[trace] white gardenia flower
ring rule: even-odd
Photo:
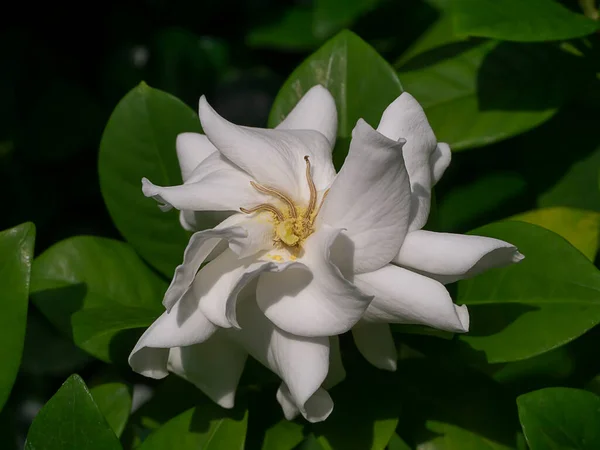
[[[184,185],[160,188],[144,178],[143,193],[159,201],[162,209],[179,208],[182,227],[192,231],[207,212],[220,212],[224,220],[212,229],[194,232],[162,302],[167,310],[145,331],[128,359],[135,372],[158,379],[173,371],[192,382],[223,407],[232,407],[236,388],[248,353],[283,379],[277,397],[288,419],[300,412],[308,421],[322,421],[329,415],[334,405],[326,389],[345,377],[336,336],[351,329],[358,348],[368,361],[383,369],[395,370],[396,354],[388,323],[422,324],[454,332],[468,332],[469,318],[466,306],[455,306],[443,284],[478,274],[484,270],[519,261],[523,257],[512,244],[491,238],[422,231],[429,214],[431,190],[451,161],[448,144],[438,143],[418,102],[405,92],[387,108],[376,131],[361,119],[353,130],[349,153],[340,172],[336,174],[331,157],[337,130],[337,114],[334,99],[324,87],[314,86],[275,130],[236,126],[218,115],[202,96],[198,113],[206,136],[187,132],[179,136],[176,144]]]

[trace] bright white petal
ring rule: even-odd
[[[430,164],[432,168],[433,172],[433,185],[437,184],[445,172],[451,161],[452,156],[450,146],[446,143],[440,142],[431,156],[430,160]]]
[[[294,403],[293,398],[286,384],[282,383],[277,392],[276,397],[282,408],[284,415],[287,420],[292,420],[297,416],[300,411],[306,420],[312,423],[322,422],[330,415],[333,409],[333,402],[327,391],[321,388],[316,391],[303,406],[300,410]]]
[[[364,356],[366,360],[376,367],[384,370],[395,371],[397,367],[397,352],[390,328],[387,323],[376,323],[361,321],[352,330],[354,341],[360,353]]]
[[[273,325],[258,308],[253,297],[244,297],[238,305],[238,317],[241,329],[232,328],[225,331],[248,351],[247,352],[281,378],[288,388],[294,404],[299,406],[301,410],[306,410],[306,405],[309,400],[321,386],[327,375],[329,362],[329,339],[325,337],[308,338],[295,336],[284,331]]]
[[[383,114],[377,130],[384,135],[393,140],[404,139],[406,143],[403,149],[406,166],[410,180],[412,194],[410,230],[420,229],[426,224],[429,215],[433,172],[430,163],[431,156],[436,149],[437,141],[421,106],[410,94],[405,92],[390,104]]]
[[[340,348],[338,336],[330,336],[330,349],[329,370],[327,376],[323,384],[324,388],[330,389],[345,379],[346,373],[343,363]]]
[[[199,114],[204,129],[208,137],[223,155],[251,176],[256,182],[278,190],[296,200],[308,198],[309,192],[306,180],[304,156],[309,156],[312,168],[312,177],[318,190],[327,189],[336,174],[331,159],[331,147],[325,136],[318,132],[307,130],[275,130],[245,127],[234,125],[217,114],[203,96],[200,100]]]
[[[414,324],[420,324],[443,330],[454,332],[467,332],[469,327],[469,318],[467,309],[465,305],[459,306],[455,305],[445,287],[435,280],[399,267],[390,264],[376,271],[355,276],[355,283],[363,292],[376,296],[363,316],[366,321],[377,322]]]
[[[331,188],[319,215],[321,221],[333,227],[345,229],[345,234],[352,240],[354,247],[353,272],[366,272],[378,269],[391,261],[399,250],[408,228],[410,205],[410,190],[409,181],[402,155],[402,143],[391,140],[372,129],[367,123],[360,119],[355,127],[348,155],[342,168]]]
[[[505,266],[521,261],[523,257],[514,245],[494,238],[468,235],[434,232],[422,230],[418,230],[408,234],[400,251],[393,263],[409,268],[434,278],[446,284],[462,279],[469,278],[492,268]]]
[[[224,408],[232,408],[234,404],[235,392],[248,354],[238,344],[231,341],[221,332],[214,335],[206,342],[186,347],[180,347],[172,348],[169,354],[168,365],[169,370],[194,384],[212,400]]]
[[[228,161],[220,153],[216,152],[209,156],[193,171],[185,184],[176,186],[164,187],[155,185],[145,178],[142,179],[142,190],[145,196],[155,199],[163,212],[174,208],[181,210],[200,211],[239,211],[240,207],[250,208],[266,201],[269,199],[254,189],[251,185],[252,178]]]
[[[328,90],[320,85],[316,85],[307,91],[294,108],[275,129],[306,130],[314,130],[319,132],[327,138],[332,149],[335,145],[337,130],[337,111],[334,98]]]
[[[183,180],[185,182],[190,176],[195,168],[211,154],[215,152],[216,148],[210,142],[206,136],[198,133],[187,132],[178,135],[176,141],[176,149]]]
[[[330,260],[330,247],[341,231],[324,225],[321,229],[309,237],[304,244],[304,255],[296,260],[304,267],[291,267],[282,273],[265,273],[260,276],[256,292],[258,305],[275,325],[288,332],[300,336],[332,336],[348,331],[360,318],[366,309],[372,297],[365,295],[350,282],[344,278],[340,271]]]

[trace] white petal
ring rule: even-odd
[[[335,145],[337,130],[337,111],[335,101],[330,92],[324,87],[320,85],[316,85],[308,90],[304,96],[299,101],[294,108],[276,128],[277,129],[314,130],[319,132],[327,138],[332,149]]]
[[[343,363],[340,348],[338,336],[330,336],[330,347],[329,370],[326,378],[323,384],[324,387],[328,389],[333,387],[345,379],[346,373]]]
[[[240,378],[242,374],[247,355],[243,348],[229,339],[221,332],[214,335],[206,342],[186,347],[180,347],[172,348],[169,355],[168,366],[170,371],[189,381],[197,387],[216,403],[225,408],[232,408],[234,404],[235,392]]]
[[[169,287],[166,292],[163,300],[163,304],[168,311],[175,303],[180,300],[193,281],[200,267],[207,257],[217,246],[222,239],[230,239],[235,237],[241,239],[247,237],[247,233],[242,227],[236,226],[234,227],[225,227],[202,231],[193,234],[184,252],[183,263],[175,268],[174,276]]]
[[[220,327],[227,328],[234,326],[239,327],[236,314],[237,299],[238,295],[251,281],[262,273],[269,272],[278,272],[297,264],[293,262],[283,263],[258,260],[253,256],[240,259],[238,255],[229,248],[209,263],[199,271],[192,285],[193,297],[200,299],[200,308],[209,320]]]
[[[333,402],[327,391],[321,388],[314,393],[305,404],[301,410],[294,404],[293,398],[286,384],[282,383],[277,392],[276,397],[282,408],[286,419],[293,420],[300,411],[308,422],[315,423],[324,421],[331,413],[333,409]]]
[[[136,347],[129,356],[129,364],[135,372],[147,377],[157,379],[162,379],[168,375],[167,364],[169,353],[169,348]]]
[[[216,152],[209,156],[194,170],[185,184],[177,186],[163,187],[155,185],[145,178],[142,179],[142,190],[145,196],[153,198],[158,202],[161,210],[166,211],[174,207],[180,210],[203,211],[239,211],[240,207],[250,208],[258,204],[265,202],[268,198],[251,187],[252,178],[228,161],[220,153]]]
[[[467,332],[469,327],[469,318],[467,309],[465,305],[460,306],[454,305],[448,292],[442,284],[430,278],[390,264],[376,271],[355,276],[355,283],[363,292],[376,295],[363,317],[366,321],[379,322],[413,324],[421,324],[452,332]]]
[[[344,278],[340,271],[330,260],[330,247],[341,231],[324,225],[321,229],[309,237],[304,244],[304,255],[296,260],[304,267],[291,267],[283,273],[263,273],[259,279],[256,293],[258,305],[275,325],[288,332],[300,336],[330,336],[340,334],[349,330],[359,320],[372,298],[363,294],[350,282]]]
[[[406,166],[410,180],[412,194],[410,230],[420,229],[426,224],[429,215],[431,194],[431,188],[433,184],[432,171],[430,164],[430,157],[436,149],[437,141],[421,106],[409,93],[405,92],[390,104],[383,114],[377,130],[384,135],[393,140],[404,139],[406,143],[403,149]]]
[[[319,216],[322,222],[337,228],[345,228],[345,233],[352,241],[354,246],[353,271],[358,272],[366,272],[378,269],[391,261],[399,250],[408,228],[410,205],[410,186],[402,154],[402,143],[390,140],[374,130],[361,118],[355,127],[348,155],[342,168],[331,188]]]
[[[400,251],[393,263],[409,268],[434,278],[446,284],[462,279],[469,278],[492,268],[505,266],[521,261],[523,257],[514,245],[497,239],[486,237],[446,233],[439,233],[422,230],[418,230],[408,234]]]
[[[430,164],[432,168],[433,172],[433,185],[437,184],[445,172],[451,161],[452,156],[450,146],[446,143],[441,142],[437,144],[437,145],[435,150],[430,158]]]
[[[306,181],[304,156],[309,156],[312,168],[312,178],[318,190],[327,189],[336,174],[331,159],[331,145],[320,132],[305,130],[275,130],[245,127],[234,125],[217,114],[203,96],[200,100],[199,114],[204,130],[211,141],[223,155],[250,175],[256,182],[278,190],[296,200],[307,199],[309,195],[308,185]]]
[[[360,353],[364,356],[366,360],[376,367],[384,370],[395,371],[397,367],[397,352],[390,328],[387,323],[373,323],[361,321],[352,330],[354,341]]]
[[[185,182],[190,176],[195,168],[211,154],[215,152],[216,148],[210,142],[206,136],[198,133],[187,132],[178,135],[176,141],[176,149],[183,180]]]
[[[186,230],[192,232],[201,231],[210,228],[212,228],[232,215],[233,213],[229,211],[201,211],[181,210],[179,214],[180,225]]]
[[[329,339],[325,337],[308,338],[295,336],[279,329],[270,322],[258,308],[253,297],[246,297],[239,302],[238,309],[238,318],[240,322],[241,329],[232,328],[226,331],[234,339],[244,347],[252,356],[279,376],[289,389],[294,404],[299,406],[301,410],[306,409],[306,405],[309,400],[321,386],[327,375],[329,362]]]

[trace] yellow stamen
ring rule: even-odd
[[[296,208],[291,199],[284,194],[272,188],[266,187],[252,181],[249,183],[258,191],[263,193],[272,195],[277,197],[286,203],[289,209],[291,217],[296,218],[297,214]]]
[[[317,217],[320,211],[327,196],[329,192],[329,189],[327,189],[324,193],[320,203],[313,217],[313,220]]]
[[[305,216],[309,220],[316,205],[317,195],[317,191],[313,180],[311,174],[311,167],[308,154],[304,158],[306,165],[306,177],[308,184],[310,192],[309,204],[306,211]]]
[[[244,208],[240,207],[240,211],[246,214],[250,214],[254,212],[261,211],[268,211],[276,215],[277,218],[281,221],[285,220],[284,214],[278,209],[272,205],[268,204],[261,204],[257,206],[249,209]]]

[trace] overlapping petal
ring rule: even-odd
[[[421,324],[452,332],[467,332],[469,327],[469,318],[466,306],[458,306],[454,304],[448,292],[443,285],[435,280],[405,269],[390,264],[376,271],[356,275],[354,282],[363,292],[376,296],[363,316],[366,321],[390,323]]]
[[[379,323],[360,321],[352,330],[354,341],[358,349],[365,359],[377,368],[390,371],[395,371],[397,367],[397,353],[396,348],[389,325],[386,323]]]
[[[242,298],[239,304],[238,316],[241,328],[226,330],[229,336],[245,348],[248,353],[279,376],[288,388],[290,401],[299,408],[302,414],[309,420],[313,417],[310,413],[313,405],[310,401],[320,388],[327,375],[329,362],[329,337],[315,337],[311,338],[295,336],[276,327],[264,315],[257,306],[252,295]],[[319,393],[319,398],[312,400],[321,403],[321,397]]]
[[[440,233],[422,230],[417,230],[408,234],[398,256],[392,261],[396,264],[412,269],[446,284],[477,275],[492,268],[503,267],[522,260],[523,256],[514,245],[494,238],[447,233]]]
[[[449,165],[451,161],[452,156],[450,146],[446,143],[441,142],[437,144],[437,145],[435,150],[430,158],[430,163],[432,170],[433,181],[432,186],[434,186],[442,177]]]
[[[282,382],[276,394],[276,397],[282,408],[284,415],[287,420],[293,420],[300,411],[307,421],[314,423],[324,421],[331,413],[333,409],[333,401],[327,391],[322,388],[318,389],[306,402],[303,406],[301,411],[296,405],[292,395],[286,384]]]
[[[377,130],[385,136],[392,140],[404,139],[406,142],[403,149],[406,166],[410,180],[412,195],[410,225],[410,230],[421,229],[427,221],[429,215],[432,185],[434,176],[431,166],[430,158],[436,150],[437,141],[421,106],[410,94],[405,92],[387,107],[383,114]],[[443,172],[440,167],[437,172]]]
[[[225,408],[232,408],[234,404],[235,392],[244,367],[247,356],[246,351],[240,346],[226,337],[223,332],[217,332],[207,341],[203,343],[189,346],[172,348],[169,354],[168,363],[169,371],[174,373],[189,381],[197,387],[216,403]]]
[[[325,136],[329,142],[332,149],[335,145],[337,130],[337,111],[334,98],[328,90],[320,85],[316,85],[308,90],[304,96],[299,101],[294,108],[276,128],[283,130],[314,130],[319,132]]]
[[[408,228],[410,205],[410,185],[402,154],[402,142],[393,141],[372,129],[368,124],[361,119],[353,131],[353,136],[348,155],[342,168],[331,188],[321,210],[318,220],[333,227],[346,229],[344,234],[349,237],[353,244],[352,268],[354,272],[366,272],[378,269],[391,261],[399,250]]]
[[[190,177],[194,170],[209,156],[217,150],[208,139],[206,136],[198,133],[187,132],[178,135],[176,141],[176,150],[183,181],[186,182]]]
[[[330,185],[335,175],[331,155],[331,145],[325,136],[318,131],[306,130],[273,130],[238,126],[224,119],[213,110],[203,96],[200,101],[199,112],[201,121],[206,134],[222,155],[246,172],[256,182],[278,190],[296,200],[308,198],[309,194],[306,178],[304,157],[309,156],[312,168],[312,176],[317,190],[323,190]]]
[[[303,248],[304,254],[296,261],[303,266],[289,268],[286,272],[262,274],[259,279],[256,293],[258,305],[269,319],[276,325],[287,332],[300,336],[333,336],[347,331],[360,319],[373,297],[364,294],[343,276],[339,269],[330,261],[330,248],[339,235],[340,230],[325,225],[307,239]]]

